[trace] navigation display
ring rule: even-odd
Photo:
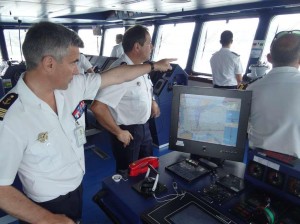
[[[178,130],[177,137],[183,139],[199,141],[230,146],[236,146],[241,104],[241,99],[214,96],[210,96],[189,94],[180,94],[179,118],[178,123]]]
[[[243,162],[245,156],[247,141],[247,132],[248,122],[251,105],[252,91],[231,90],[215,88],[192,86],[179,86],[173,86],[170,134],[169,139],[169,149],[171,150],[189,153],[193,159],[204,158],[202,159],[216,160],[221,166],[221,162],[225,160],[238,161]]]

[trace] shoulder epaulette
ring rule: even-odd
[[[127,65],[127,63],[123,61],[123,62],[120,63],[120,65]]]
[[[230,52],[237,56],[241,56],[240,55],[234,52]]]
[[[10,107],[15,101],[18,97],[18,94],[14,93],[10,93],[6,95],[0,102],[0,120],[4,120],[3,119],[6,113]]]

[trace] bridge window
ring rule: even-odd
[[[99,55],[100,53],[100,48],[101,44],[102,36],[97,36],[93,34],[93,30],[91,29],[79,29],[78,32],[78,34],[83,41],[85,47],[81,49],[80,50],[81,53],[88,55]]]
[[[125,28],[110,28],[105,31],[104,42],[103,56],[110,56],[112,50],[114,45],[115,46],[116,45],[116,41],[115,41],[117,33],[118,34],[124,34],[125,30]],[[154,26],[147,26],[148,29],[151,36],[153,34]]]
[[[210,59],[213,54],[217,51],[221,49],[220,38],[221,33],[225,30],[229,30],[233,32],[233,43],[231,47],[232,51],[240,55],[242,65],[245,72],[249,58],[251,49],[254,38],[258,24],[259,20],[258,18],[249,18],[247,19],[242,19],[222,20],[205,22],[202,29],[200,40],[198,46],[194,63],[193,67],[193,71],[198,73],[202,73],[211,75]]]
[[[281,15],[275,16],[272,20],[270,24],[265,43],[262,55],[260,60],[265,63],[266,61],[269,65],[271,69],[271,64],[267,62],[267,60],[267,55],[270,51],[270,46],[273,39],[276,33],[283,31],[296,30],[300,30],[300,14],[288,14],[286,15]]]
[[[105,32],[104,37],[103,56],[110,56],[113,48],[116,44],[116,35],[119,34],[124,34],[124,28],[108,28],[110,29],[106,29]]]
[[[183,69],[185,69],[187,62],[191,41],[195,26],[195,22],[183,23],[172,24],[160,25],[154,48],[153,56],[153,60],[156,61],[165,58],[177,58],[177,61],[175,63],[179,64]]]
[[[15,61],[19,61],[19,62],[24,60],[21,50],[21,46],[25,38],[26,32],[26,30],[24,29],[20,29],[20,37],[19,34],[19,30],[17,29],[4,29],[4,34],[6,46],[9,58],[9,60]]]

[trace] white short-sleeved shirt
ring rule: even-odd
[[[300,73],[295,67],[278,67],[272,69],[265,77],[255,82],[248,86],[247,90],[252,90],[252,98],[251,113],[248,128],[249,143],[250,147],[256,147],[281,153],[296,156],[300,158],[300,102]]]
[[[110,111],[116,123],[120,125],[145,124],[150,117],[151,112],[152,100],[152,93],[153,89],[151,80],[147,73],[131,81],[116,85],[110,86],[99,91],[95,99],[109,106]],[[119,66],[123,61],[129,64],[134,64],[125,53],[122,56],[113,63],[111,67]]]
[[[228,48],[221,48],[219,51],[214,54],[213,55],[210,60],[211,69],[212,69],[213,84],[220,86],[233,86],[237,85],[236,74],[241,74],[243,73],[243,69],[240,60],[240,56],[233,52]]]
[[[80,52],[80,57],[77,65],[80,72],[80,74],[84,74],[88,69],[93,67],[93,66],[85,56],[81,53]]]
[[[78,126],[72,114],[78,104],[84,99],[93,99],[99,89],[101,82],[101,76],[97,74],[87,76],[81,75],[75,75],[67,90],[56,90],[55,95],[58,113],[57,114],[43,101],[34,94],[27,86],[23,80],[23,74],[17,84],[10,92],[18,94],[18,98],[9,108],[0,122],[0,185],[11,185],[16,177],[17,171],[22,182],[24,191],[27,196],[37,202],[44,202],[65,194],[77,188],[82,181],[83,176],[85,172],[84,153],[83,146],[77,146],[74,130]],[[84,113],[78,120],[79,125],[85,127]],[[39,135],[46,132],[47,140],[42,141]]]
[[[121,56],[124,52],[123,48],[122,43],[119,44],[114,46],[111,53],[110,57],[115,57],[120,58]]]

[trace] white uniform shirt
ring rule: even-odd
[[[116,123],[119,125],[145,124],[150,117],[151,112],[152,100],[152,89],[153,91],[152,83],[147,73],[131,81],[127,82],[117,85],[113,85],[103,89],[99,91],[95,99],[109,106],[110,111]],[[126,54],[123,54],[121,58],[118,59],[113,63],[111,67],[119,66],[121,62],[125,62],[128,64],[133,64],[133,63]]]
[[[249,85],[247,89],[252,90],[252,97],[251,114],[248,127],[249,139],[249,143],[250,147],[258,147],[264,149],[300,157],[300,87],[300,73],[296,68],[290,67],[279,67],[273,69],[263,78]]]
[[[123,48],[122,43],[119,44],[114,46],[111,53],[110,57],[115,57],[120,58],[121,56],[124,52]]]
[[[84,74],[88,69],[93,67],[93,66],[89,61],[84,55],[80,53],[80,57],[77,65],[80,72],[80,74]]]
[[[72,114],[79,102],[85,99],[93,99],[100,87],[101,79],[99,74],[86,76],[82,75],[75,75],[67,90],[56,90],[55,93],[58,115],[43,101],[36,96],[27,86],[24,82],[22,75],[17,84],[10,92],[17,93],[19,98],[11,105],[0,124],[0,185],[11,185],[16,177],[17,171],[23,184],[23,190],[27,196],[37,202],[44,202],[65,194],[76,189],[82,181],[83,176],[85,172],[84,153],[83,146],[78,147],[75,136],[74,131],[77,125]],[[78,120],[79,125],[85,127],[85,119],[83,114]],[[48,139],[43,143],[38,136],[42,133],[46,133]]]
[[[240,60],[240,56],[235,53],[234,53],[228,48],[221,48],[219,51],[214,54],[210,60],[211,69],[212,69],[213,84],[220,86],[233,86],[237,85],[236,74],[241,74],[243,73],[243,69]]]

